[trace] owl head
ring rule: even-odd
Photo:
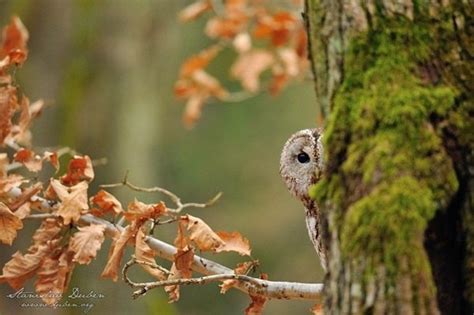
[[[290,192],[295,196],[303,200],[309,198],[308,191],[310,186],[317,182],[322,172],[323,163],[322,158],[323,154],[321,140],[321,132],[317,129],[306,129],[297,132],[291,136],[285,144],[280,159],[280,173]]]

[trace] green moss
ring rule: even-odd
[[[421,79],[420,65],[430,58],[432,46],[431,27],[429,21],[422,21],[416,25],[404,19],[390,18],[378,23],[385,26],[354,39],[345,60],[345,78],[334,100],[332,111],[324,136],[328,172],[327,177],[310,189],[311,196],[323,204],[330,202],[340,211],[338,215],[342,252],[346,258],[370,257],[368,270],[375,270],[376,264],[383,263],[391,273],[395,274],[401,258],[408,259],[412,273],[429,271],[429,264],[423,249],[423,234],[428,222],[439,208],[445,207],[458,187],[451,160],[443,148],[438,132],[430,123],[430,117],[435,114],[441,116],[447,115],[453,107],[458,93],[456,89],[446,84],[433,85]]]
[[[411,261],[418,259],[412,248],[421,240],[428,220],[434,214],[435,208],[432,194],[429,188],[419,184],[415,178],[408,176],[403,176],[390,183],[380,184],[367,195],[351,205],[347,211],[341,233],[341,245],[343,252],[349,255],[365,252],[382,254],[387,271],[395,273],[399,257],[409,257]]]

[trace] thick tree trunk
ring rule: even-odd
[[[472,181],[473,165],[473,98],[474,10],[472,2],[465,0],[428,1],[416,0],[399,1],[379,0],[306,0],[305,16],[309,37],[309,47],[315,80],[317,99],[326,122],[324,138],[326,150],[326,177],[312,189],[313,197],[322,205],[327,230],[324,235],[329,245],[329,268],[325,283],[325,314],[472,314],[474,302],[474,189]]]

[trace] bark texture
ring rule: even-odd
[[[474,72],[473,57],[474,9],[471,1],[406,1],[306,0],[305,18],[309,36],[309,47],[318,102],[326,119],[324,140],[326,149],[326,176],[311,191],[313,197],[323,205],[325,236],[330,245],[328,274],[325,281],[325,313],[331,314],[472,314],[474,302],[474,277],[473,150]]]

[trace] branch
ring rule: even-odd
[[[193,271],[208,276],[216,276],[214,277],[204,277],[192,279],[179,279],[185,281],[181,284],[201,284],[228,279],[235,279],[239,281],[234,287],[248,294],[264,296],[268,298],[285,299],[310,300],[317,300],[321,295],[323,285],[319,283],[305,283],[274,281],[265,280],[242,275],[236,275],[233,270],[214,261],[195,255],[194,255],[192,267]],[[170,261],[174,261],[174,255],[178,252],[175,247],[167,243],[149,236],[145,240],[150,247],[155,251],[158,257]],[[115,236],[117,232],[122,232],[124,228],[113,224],[103,219],[101,219],[89,214],[81,215],[78,225],[102,224],[105,228],[105,234],[109,237]],[[31,200],[38,204],[41,211],[51,210],[52,207],[47,200],[37,196],[33,196]],[[49,217],[54,217],[54,214],[42,214],[32,215],[25,217],[35,219]],[[18,197],[22,193],[20,188],[14,188],[8,193],[12,197]],[[163,285],[169,285],[169,282]],[[149,284],[144,283],[145,286]]]
[[[182,203],[181,199],[175,194],[166,189],[159,187],[152,187],[150,188],[140,187],[131,183],[128,179],[128,171],[124,177],[123,181],[118,183],[110,184],[103,184],[98,187],[105,188],[112,188],[125,186],[135,191],[141,192],[152,193],[156,192],[161,193],[167,196],[176,204],[177,208],[173,209],[167,207],[167,211],[174,214],[179,214],[183,209],[191,207],[198,208],[205,208],[210,206],[217,202],[222,195],[221,191],[215,196],[205,203]]]

